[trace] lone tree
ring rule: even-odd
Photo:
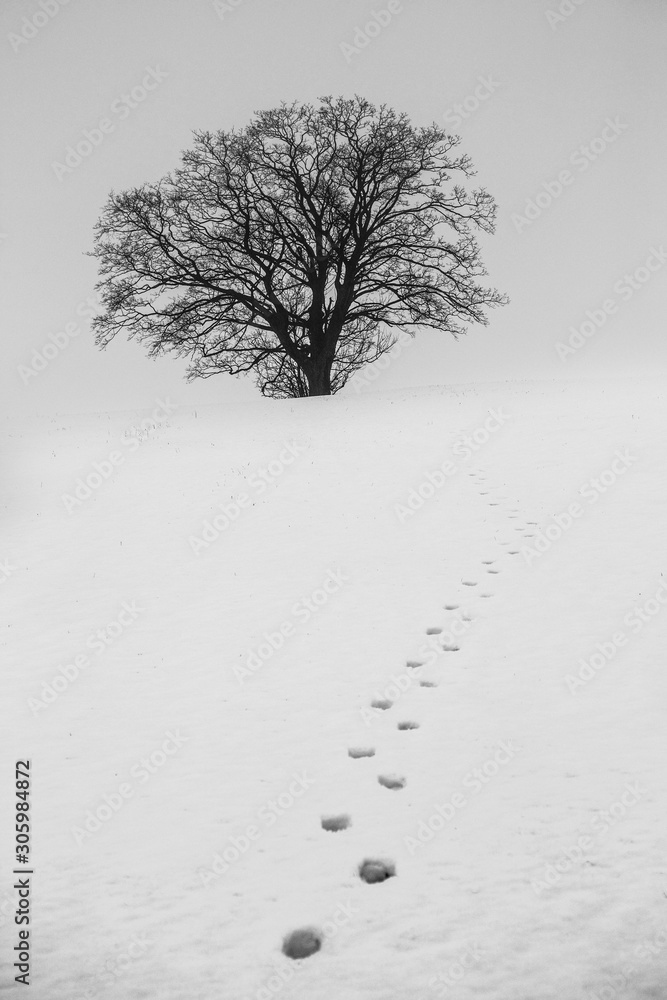
[[[252,371],[264,396],[323,396],[340,390],[355,372],[390,349],[398,331],[430,327],[459,336],[465,322],[489,323],[482,308],[505,303],[505,295],[477,283],[486,274],[472,230],[494,231],[495,202],[483,188],[467,193],[452,177],[474,175],[469,157],[453,154],[460,140],[435,125],[415,129],[405,115],[357,96],[353,99],[325,97],[316,105],[292,103],[259,113],[244,130],[195,133],[194,147],[184,154],[181,167],[157,182],[110,196],[96,229],[93,256],[98,258],[103,311],[93,322],[98,345],[105,348],[121,329],[147,344],[149,357],[171,352],[189,358],[188,379]]]

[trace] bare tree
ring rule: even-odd
[[[294,103],[259,113],[245,130],[195,133],[194,147],[183,155],[182,166],[156,183],[111,195],[96,228],[94,256],[98,258],[104,312],[93,321],[97,342],[103,348],[122,330],[148,345],[150,357],[170,351],[189,359],[188,379],[253,371],[262,393],[269,396],[325,395],[340,390],[352,374],[390,349],[398,331],[430,327],[458,336],[467,322],[488,323],[483,307],[505,303],[505,296],[476,282],[485,273],[472,229],[492,232],[496,205],[484,188],[467,193],[452,177],[474,175],[468,156],[453,154],[460,140],[436,126],[414,128],[405,115],[360,98],[322,98],[318,106]]]

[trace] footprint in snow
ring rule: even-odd
[[[477,585],[476,581],[464,580],[462,580],[462,584],[466,586],[472,587],[477,586]]]
[[[447,604],[443,606],[445,610],[449,611],[458,609],[459,606],[456,604]]]
[[[294,959],[301,959],[308,957],[317,952],[321,948],[322,940],[322,934],[316,927],[307,927],[293,931],[284,938],[282,949],[283,953],[288,957]]]
[[[404,731],[418,729],[420,726],[419,722],[409,721],[398,722],[397,726],[398,730]]]
[[[443,651],[451,652],[460,650],[460,646],[452,644],[447,644],[443,643],[442,646]]]
[[[347,829],[350,825],[351,821],[349,815],[345,814],[340,814],[321,817],[321,825],[323,830],[331,832],[336,832]]]
[[[369,884],[381,883],[396,875],[396,871],[394,863],[387,859],[379,859],[367,858],[359,866],[358,873],[361,879],[365,882]]]
[[[391,708],[393,703],[390,699],[374,699],[371,703],[371,707],[382,710],[387,710]]]
[[[417,669],[424,665],[423,661],[409,660],[406,663],[406,668],[411,669]]]
[[[384,775],[378,775],[378,781],[382,786],[392,790],[398,790],[404,788],[406,784],[406,778],[395,774],[390,774]]]
[[[426,634],[429,635],[436,635],[440,634],[443,630],[439,627],[430,627],[426,629]]]
[[[418,683],[420,683],[420,687],[429,688],[434,688],[438,686],[435,682],[427,680],[422,680]]]
[[[348,756],[354,759],[364,758],[365,757],[373,757],[375,754],[375,749],[371,747],[350,747],[348,750]]]

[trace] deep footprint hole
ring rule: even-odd
[[[321,819],[321,825],[323,830],[331,832],[336,832],[348,829],[351,823],[350,815],[345,814],[335,815],[323,816]]]
[[[419,728],[420,724],[416,722],[412,721],[405,721],[397,723],[397,728],[402,731],[413,730]]]
[[[371,757],[375,755],[375,749],[370,747],[350,747],[348,750],[348,756],[354,759],[357,759],[367,757]]]
[[[374,699],[371,703],[371,707],[382,710],[387,710],[391,708],[393,703],[390,699]]]
[[[360,865],[358,871],[360,878],[365,882],[369,884],[375,884],[383,882],[396,875],[395,865],[390,860],[367,858]]]
[[[426,629],[426,634],[429,635],[436,635],[440,634],[443,630],[439,627],[431,627]]]
[[[406,780],[404,777],[392,774],[386,775],[379,775],[377,780],[382,786],[392,790],[398,790],[404,788],[406,784]]]
[[[310,956],[320,950],[322,943],[322,934],[317,928],[311,927],[297,929],[286,936],[283,942],[282,951],[288,957],[294,959],[302,959]]]

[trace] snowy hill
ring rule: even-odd
[[[5,711],[12,718],[4,758],[32,760],[34,1000],[150,1000],[283,998],[292,1000],[411,1000],[449,995],[460,1000],[662,998],[667,980],[666,756],[665,749],[667,546],[664,390],[646,379],[606,384],[522,383],[414,390],[186,411],[171,400],[156,401],[154,413],[59,417],[13,431],[6,439],[4,502]],[[286,934],[314,927],[322,947],[299,962],[281,953]],[[16,944],[14,876],[4,867],[0,899],[5,938]],[[394,876],[368,885],[358,874],[365,860],[385,861]]]

